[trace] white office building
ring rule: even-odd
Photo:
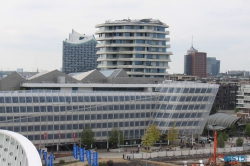
[[[123,19],[124,20],[108,21],[104,23],[95,26],[100,29],[96,33],[100,37],[96,40],[100,42],[96,47],[100,50],[96,53],[99,55],[98,62],[98,68],[102,70],[113,69],[121,69],[125,70],[130,77],[165,77],[169,73],[165,70],[169,68],[170,56],[172,53],[167,50],[171,46],[166,43],[170,40],[165,35],[169,35],[169,31],[165,31],[169,26],[159,20],[153,19],[141,19],[137,20]]]

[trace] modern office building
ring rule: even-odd
[[[227,82],[221,82],[217,84],[221,85],[220,86],[215,99],[214,103],[217,110],[234,110],[236,107],[236,99],[237,93],[239,86],[237,83]]]
[[[121,69],[125,70],[130,77],[164,77],[168,74],[166,69],[169,69],[170,56],[173,53],[166,50],[171,47],[166,43],[170,40],[165,35],[169,35],[169,31],[165,31],[169,26],[159,20],[151,19],[141,19],[137,20],[123,19],[124,20],[109,21],[95,26],[100,29],[96,33],[100,37],[96,39],[101,42],[96,47],[100,50],[96,53],[99,55],[98,62],[98,68],[102,70],[113,69]]]
[[[17,132],[25,136],[37,146],[45,145],[56,145],[60,142],[61,143],[73,144],[73,138],[74,132],[79,137],[83,128],[89,126],[93,129],[98,148],[107,148],[107,139],[112,129],[116,127],[120,128],[123,132],[126,142],[134,144],[134,140],[138,145],[149,124],[156,124],[159,128],[162,134],[166,134],[173,125],[175,123],[180,135],[201,134],[203,130],[219,86],[220,85],[200,83],[181,81],[183,82],[166,81],[160,78],[131,78],[124,74],[122,70],[110,70],[105,72],[96,70],[90,72],[74,74],[72,77],[57,70],[49,72],[40,73],[25,81],[15,73],[8,77],[15,78],[11,82],[18,82],[15,88],[19,88],[23,90],[1,91],[0,96],[0,128]],[[12,80],[4,77],[4,80],[0,80],[0,84],[7,84]]]
[[[207,57],[207,70],[206,68],[207,72],[207,75],[210,76],[217,76],[219,74],[220,70],[220,60],[216,60],[216,58],[214,57]]]
[[[207,57],[206,53],[202,52],[197,52],[199,51],[193,48],[195,47],[191,46],[191,48],[187,51],[187,55],[184,55],[184,74],[188,75],[197,76],[201,78],[205,77],[207,76],[206,67],[206,55]]]
[[[240,110],[245,112],[248,113],[248,118],[250,114],[250,85],[248,84],[243,84],[239,87],[237,95],[237,108],[241,109]]]
[[[97,42],[94,36],[95,35],[90,35],[80,34],[73,30],[71,34],[69,34],[69,39],[64,40],[63,42],[63,46],[62,67],[62,71],[67,74],[69,73],[82,72],[86,72],[97,68],[98,63],[97,62],[97,57],[96,53],[97,51],[97,47],[96,49]]]

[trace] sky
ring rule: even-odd
[[[0,11],[0,66],[1,70],[15,70],[22,67],[26,71],[47,70],[61,69],[62,64],[62,43],[69,35],[73,29],[80,33],[89,35],[93,34],[98,30],[95,25],[103,23],[107,20],[136,19],[150,18],[157,19],[165,23],[169,26],[170,35],[166,36],[170,38],[170,42],[171,48],[167,49],[172,52],[169,73],[183,73],[184,67],[184,56],[191,45],[193,35],[193,46],[201,52],[206,52],[208,57],[215,57],[221,61],[221,72],[225,72],[229,70],[245,70],[250,71],[250,10],[250,0],[122,0],[93,0],[89,1],[83,0],[26,0],[1,0]]]

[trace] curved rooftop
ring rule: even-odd
[[[95,35],[89,35],[81,34],[72,29],[72,33],[70,34],[69,35],[69,39],[66,39],[65,42],[72,43],[83,43],[87,42],[91,40],[95,40],[96,42],[96,40],[94,36]]]
[[[222,113],[218,113],[214,114],[208,117],[207,121],[208,127],[208,129],[213,130],[222,130],[230,127],[237,122],[240,118],[240,117],[230,115]]]

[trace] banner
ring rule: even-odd
[[[44,133],[44,140],[46,140],[46,133]]]
[[[84,162],[84,148],[80,148],[79,152],[79,156],[80,162]]]
[[[38,151],[40,157],[41,159],[42,151],[40,148]]]
[[[95,152],[93,154],[93,162],[92,166],[98,166],[98,154],[99,153]]]
[[[86,157],[89,165],[91,165],[91,152],[92,151],[88,150],[86,152]]]
[[[76,133],[73,133],[74,142],[76,142]]]
[[[47,152],[44,152],[44,164],[47,165],[47,160],[48,156],[47,158]]]
[[[73,155],[75,159],[78,159],[78,155],[76,154],[78,154],[77,149],[78,151],[78,146],[74,145],[73,148]]]
[[[49,166],[53,166],[53,161],[54,157],[52,153],[50,156],[49,162]]]

